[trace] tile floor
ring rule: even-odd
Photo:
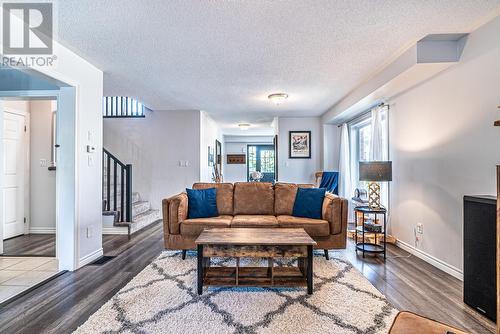
[[[5,301],[26,290],[58,273],[58,263],[57,259],[50,257],[0,257],[0,303]]]

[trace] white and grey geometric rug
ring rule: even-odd
[[[218,334],[231,333],[267,333],[271,334],[320,333],[386,333],[390,327],[397,311],[369,281],[347,261],[341,258],[339,253],[332,252],[329,262],[322,256],[314,256],[314,295],[308,295],[305,288],[204,288],[203,295],[198,296],[196,285],[196,254],[191,252],[183,262],[179,252],[163,252],[159,257],[134,278],[110,300],[77,329],[75,333],[214,333]],[[230,260],[214,259],[215,265],[233,265]],[[291,261],[283,261],[280,265],[291,265]]]

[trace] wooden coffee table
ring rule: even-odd
[[[285,228],[215,228],[213,229],[205,229],[196,240],[198,252],[198,294],[202,294],[203,286],[239,286],[246,287],[250,286],[267,287],[294,287],[307,286],[308,295],[313,293],[313,247],[317,244],[303,229]],[[236,257],[236,267],[210,267],[210,257]],[[240,266],[240,259],[243,257],[268,258],[267,266],[257,267]],[[298,257],[298,265],[290,267],[275,267],[272,260],[277,257]]]

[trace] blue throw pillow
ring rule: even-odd
[[[298,188],[294,204],[293,211],[292,215],[298,217],[310,218],[315,219],[322,219],[322,208],[326,190],[325,188]]]
[[[216,217],[219,216],[216,201],[216,188],[209,188],[207,189],[186,189],[187,194],[188,198],[188,219]]]

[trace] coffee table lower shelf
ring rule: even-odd
[[[272,287],[307,287],[307,274],[297,267],[211,267],[205,269],[203,281],[203,286],[225,286]]]

